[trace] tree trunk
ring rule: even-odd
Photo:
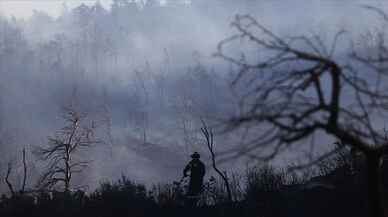
[[[372,217],[384,217],[384,210],[382,198],[381,172],[381,168],[380,164],[381,156],[373,153],[366,156],[367,164],[367,186],[368,190],[369,212],[369,216]]]

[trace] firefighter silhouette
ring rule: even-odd
[[[192,197],[196,197],[197,196],[201,193],[203,184],[203,180],[205,173],[205,167],[204,163],[200,160],[200,156],[199,153],[195,152],[191,155],[192,160],[187,164],[183,171],[183,177],[191,176],[190,177],[190,178],[187,195]]]

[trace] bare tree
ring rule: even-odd
[[[144,71],[135,71],[136,81],[135,90],[135,94],[137,101],[137,106],[141,106],[140,107],[135,113],[136,114],[130,114],[135,117],[133,118],[136,126],[140,130],[142,135],[141,135],[143,142],[143,144],[146,144],[148,140],[148,136],[150,113],[150,94],[147,81],[149,77],[151,72],[150,66],[147,62]]]
[[[22,153],[23,170],[23,178],[22,187],[20,191],[22,195],[25,191],[25,189],[27,178],[27,170],[26,157],[26,153],[25,148],[23,148]]]
[[[229,154],[233,157],[243,154],[248,154],[260,160],[267,161],[273,159],[283,150],[301,145],[319,133],[323,133],[339,141],[340,146],[313,159],[304,166],[314,165],[335,153],[345,145],[355,148],[365,155],[368,172],[368,185],[370,208],[370,217],[383,217],[383,207],[381,197],[381,168],[382,156],[387,153],[388,143],[382,129],[382,121],[387,116],[388,108],[388,90],[385,85],[388,80],[388,48],[381,35],[372,47],[365,50],[350,44],[349,54],[340,56],[336,54],[336,49],[339,39],[346,36],[344,31],[337,32],[329,46],[318,35],[290,37],[280,37],[262,25],[249,15],[236,17],[232,25],[237,33],[219,43],[216,56],[240,68],[232,85],[240,90],[246,90],[241,98],[241,111],[228,121],[228,126],[232,129],[238,129],[247,126],[257,126],[261,127],[247,146],[229,150]],[[228,54],[226,47],[232,45],[235,41],[248,43],[249,47],[259,50],[260,56],[253,56],[246,53],[239,57]],[[257,154],[256,150],[265,150]]]
[[[22,195],[26,192],[25,191],[27,180],[27,171],[26,154],[25,148],[23,148],[22,151],[22,155],[23,173],[22,184],[19,190],[17,191],[16,192],[13,184],[10,179],[10,174],[11,176],[12,172],[14,166],[10,160],[7,165],[7,170],[6,174],[5,179],[4,179],[9,189],[12,196],[16,196],[18,194]]]
[[[94,134],[96,129],[96,125],[94,121],[87,123],[86,115],[82,114],[71,107],[69,108],[65,108],[63,118],[66,125],[53,137],[49,137],[49,142],[48,147],[38,149],[37,152],[41,159],[47,162],[47,169],[41,177],[39,181],[39,186],[43,188],[54,188],[61,184],[64,192],[68,192],[70,189],[71,181],[73,177],[73,174],[82,172],[84,168],[88,165],[89,161],[81,160],[76,160],[76,155],[84,148],[89,148],[94,144],[98,143]]]
[[[204,136],[206,140],[206,144],[211,155],[213,169],[217,172],[222,179],[225,185],[227,191],[228,201],[230,202],[234,201],[232,199],[232,195],[230,187],[229,180],[227,176],[226,172],[221,172],[217,166],[216,161],[216,157],[214,149],[214,138],[212,130],[208,128],[205,122],[203,120],[202,122],[203,126],[201,129],[201,131]]]
[[[7,185],[7,186],[9,189],[12,196],[16,195],[15,194],[15,191],[12,184],[9,179],[9,177],[12,172],[13,166],[11,162],[8,162],[7,167],[7,172],[5,177],[5,181]]]

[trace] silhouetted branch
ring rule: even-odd
[[[22,153],[23,170],[23,180],[21,189],[21,193],[22,195],[25,191],[25,189],[27,178],[27,171],[28,167],[27,169],[26,156],[26,152],[25,148],[23,148]]]
[[[216,158],[214,150],[214,138],[212,130],[207,127],[206,123],[202,120],[202,125],[203,125],[201,129],[203,135],[204,135],[208,149],[211,155],[212,161],[212,165],[215,171],[217,172],[224,182],[227,192],[228,197],[228,201],[231,202],[233,201],[230,187],[228,178],[226,173],[221,172],[218,168],[216,164]]]
[[[9,177],[12,172],[12,163],[10,162],[8,162],[7,167],[7,172],[5,177],[5,181],[10,191],[12,196],[16,195],[15,194],[15,193],[12,183],[9,181]]]

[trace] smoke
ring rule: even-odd
[[[0,18],[0,117],[1,151],[3,155],[1,165],[3,172],[6,162],[17,157],[22,147],[26,146],[31,149],[47,144],[47,137],[63,127],[63,121],[60,116],[61,107],[74,103],[84,112],[97,119],[104,119],[103,127],[99,131],[99,135],[104,141],[104,145],[80,153],[92,161],[90,167],[76,180],[76,184],[87,184],[92,188],[102,181],[115,179],[124,174],[136,180],[151,183],[179,179],[183,165],[192,151],[201,151],[206,161],[208,155],[199,133],[200,117],[213,123],[233,113],[236,107],[229,85],[231,66],[213,56],[219,42],[233,33],[229,25],[235,14],[253,14],[262,23],[280,35],[296,35],[316,33],[329,41],[336,32],[344,28],[355,36],[380,25],[378,17],[362,8],[363,1],[248,1],[215,1],[193,1],[189,4],[164,4],[160,6],[148,3],[142,7],[127,1],[116,1],[108,7],[104,4],[82,5],[62,11],[60,15],[52,17],[45,12],[34,11],[30,18],[22,20],[4,17]],[[218,135],[216,141],[220,150],[237,144],[238,138],[230,135]],[[35,171],[30,180],[31,187],[42,168],[42,162],[37,162],[32,167]],[[368,4],[387,8],[381,1],[369,1]],[[238,56],[244,47],[229,48]],[[35,157],[30,153],[30,161],[34,162]]]

